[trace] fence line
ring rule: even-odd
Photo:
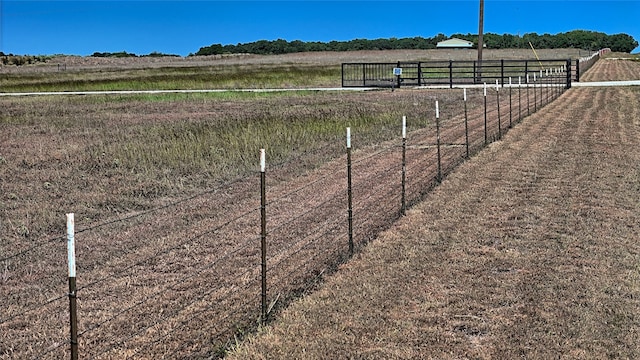
[[[508,88],[509,96],[500,96],[503,87],[496,87],[496,100],[488,103],[480,89],[465,89],[459,93],[465,108],[463,117],[441,118],[436,104],[435,123],[420,121],[408,115],[403,122],[400,141],[386,143],[373,153],[352,150],[351,135],[347,139],[346,167],[328,171],[321,176],[290,180],[285,187],[270,183],[265,157],[260,160],[260,179],[237,180],[222,187],[154,209],[72,232],[78,257],[77,287],[65,292],[62,280],[48,290],[61,294],[48,301],[34,302],[22,309],[15,305],[0,320],[0,329],[5,335],[0,340],[0,356],[58,358],[62,357],[103,358],[164,355],[170,357],[222,355],[230,340],[252,331],[272,317],[273,313],[310,288],[404,213],[407,208],[419,201],[456,166],[491,142],[501,138],[526,115],[538,110],[563,93],[565,72],[558,70],[516,85],[512,80],[498,85]],[[59,319],[70,315],[59,300],[72,296],[78,302],[77,335]],[[48,318],[43,339],[16,325],[35,318]],[[47,244],[57,244],[58,237],[5,257],[2,263],[24,256]],[[224,200],[221,189],[233,188],[244,197]],[[467,107],[467,96],[484,99],[486,106]],[[348,186],[335,192],[327,185],[337,181]],[[173,222],[190,226],[179,232],[171,231]],[[523,101],[533,91],[532,101]]]

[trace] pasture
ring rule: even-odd
[[[434,101],[439,99],[444,122],[461,124],[460,93],[438,90],[357,93],[322,92],[218,93],[191,94],[1,97],[0,186],[1,190],[0,294],[7,304],[0,317],[0,358],[29,357],[57,358],[68,350],[64,228],[64,213],[76,212],[78,235],[80,350],[87,358],[141,358],[205,357],[223,355],[234,336],[241,337],[254,330],[256,301],[255,272],[246,269],[256,265],[256,248],[234,246],[254,240],[258,230],[257,158],[260,147],[268,150],[271,197],[284,204],[274,204],[273,214],[282,217],[270,230],[274,236],[306,238],[307,234],[288,234],[291,222],[284,221],[289,210],[299,214],[310,208],[325,213],[340,213],[344,192],[341,177],[326,176],[344,168],[344,128],[352,127],[357,154],[364,155],[381,150],[395,152],[401,116],[410,116],[410,133],[422,143],[432,142]],[[321,55],[311,62],[309,54],[293,57],[290,64],[267,57],[217,59],[213,61],[246,61],[236,67],[234,75],[199,76],[199,71],[216,74],[234,68],[234,64],[178,64],[147,66],[136,64],[126,71],[126,64],[76,64],[58,75],[56,68],[27,69],[22,73],[4,72],[1,83],[7,91],[174,88],[236,87],[250,83],[250,87],[333,86],[339,82],[339,68],[335,79],[322,69],[331,67]],[[289,248],[272,259],[287,266],[275,270],[273,305],[279,312],[299,294],[310,292],[345,259],[341,237],[307,249]],[[359,246],[363,246],[396,219],[397,207],[378,208],[377,197],[363,199],[360,209],[373,215],[360,224]],[[384,159],[375,167],[363,160],[358,178],[360,189],[373,189],[384,196],[397,170]],[[295,220],[315,231],[324,223],[313,212]],[[476,93],[469,102],[471,112],[479,112],[483,100]],[[263,73],[277,75],[258,77],[244,69],[254,62]],[[416,178],[414,183],[430,189],[432,178]],[[416,156],[412,169],[431,169]],[[416,201],[425,196],[418,187],[413,197]],[[294,282],[275,285],[293,274]],[[325,241],[333,229],[319,231]],[[378,56],[410,56],[381,52]],[[386,169],[384,177],[375,174],[379,168]],[[302,189],[299,196],[290,194],[291,189]],[[304,187],[315,182],[319,187]]]
[[[339,354],[343,358],[390,359],[543,359],[558,358],[573,359],[638,358],[640,354],[637,338],[640,327],[640,166],[640,88],[572,89],[510,131],[501,142],[496,142],[460,167],[403,218],[378,237],[357,258],[342,266],[318,291],[286,309],[278,320],[242,345],[228,359],[294,358],[323,359]],[[598,61],[588,74],[592,81],[638,79],[639,62],[607,59]]]

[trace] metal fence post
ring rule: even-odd
[[[521,78],[519,75],[518,81],[519,79],[518,86],[518,122],[520,122],[522,118],[521,105]]]
[[[449,60],[449,82],[450,88],[453,88],[453,74],[452,67],[453,61],[451,60]]]
[[[353,219],[352,196],[352,175],[351,152],[351,136],[350,127],[347,127],[347,138],[346,142],[347,152],[347,183],[348,205],[348,234],[349,256],[353,256],[354,249],[353,234]]]
[[[266,251],[266,238],[267,234],[266,229],[266,176],[265,172],[266,168],[266,161],[265,150],[261,148],[260,153],[261,183],[261,260],[261,323],[266,325],[267,317],[267,274]]]
[[[463,94],[464,106],[465,126],[465,136],[466,154],[466,158],[469,158],[470,154],[469,153],[469,141],[468,126],[468,122],[467,101],[467,97],[466,88],[464,88],[464,96]]]
[[[70,308],[70,333],[71,355],[72,360],[78,360],[77,317],[76,274],[75,251],[75,229],[74,213],[66,214],[67,226],[68,273],[69,287],[69,294],[68,292]]]
[[[502,137],[501,121],[500,104],[499,87],[498,80],[496,80],[496,93],[497,105],[498,125],[498,139],[501,139]]]
[[[504,71],[504,59],[501,59],[501,86],[504,87],[504,82],[505,84],[504,78],[505,80]]]
[[[536,77],[536,73],[534,73],[533,76],[533,83],[534,101],[534,113],[537,112],[537,96]]]
[[[568,59],[566,65],[566,84],[565,89],[567,89],[571,88],[571,78],[572,74],[571,67],[571,59]]]
[[[404,216],[406,212],[406,190],[405,192],[406,184],[406,116],[402,116],[402,168],[401,191],[401,212]]]
[[[487,122],[487,90],[486,83],[485,81],[483,90],[484,98],[484,141],[485,147],[488,143]]]
[[[525,81],[526,86],[527,102],[527,116],[531,115],[530,114],[530,104],[529,85],[529,74],[527,73]]]
[[[439,111],[439,104],[437,100],[436,99],[435,108],[436,121],[437,143],[437,170],[438,168],[437,179],[437,180],[439,184],[442,180],[441,159],[440,133]]]
[[[473,64],[473,77],[474,81],[473,82],[474,84],[478,83],[478,79],[476,73],[477,73],[476,66],[476,62],[474,59]]]
[[[513,127],[512,126],[512,79],[513,78],[509,77],[509,128]]]

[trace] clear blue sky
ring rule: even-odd
[[[280,1],[234,1],[102,0],[62,1],[0,0],[0,50],[6,53],[40,55],[64,54],[73,55],[89,55],[95,52],[114,52],[125,51],[142,55],[155,51],[186,56],[214,43],[233,44],[276,39],[328,42],[332,40],[345,41],[357,38],[374,39],[378,38],[431,37],[439,33],[477,33],[479,1],[437,1],[433,0],[415,1],[304,1],[300,0]],[[532,32],[554,34],[578,29],[602,32],[609,34],[627,33],[640,42],[640,0],[614,1],[580,1],[576,0],[536,1],[507,1],[485,0],[485,32],[519,34]]]

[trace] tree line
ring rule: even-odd
[[[406,38],[372,39],[356,39],[348,41],[314,42],[304,42],[299,40],[289,41],[281,39],[271,41],[267,40],[231,45],[213,44],[199,49],[194,55],[213,55],[237,53],[266,54],[282,54],[300,52],[328,51],[380,50],[403,49],[435,49],[438,42],[452,38],[458,38],[473,42],[477,48],[478,36],[474,34],[454,34],[449,37],[441,34],[428,38],[420,37]],[[609,35],[599,32],[580,30],[575,30],[570,32],[560,33],[554,35],[548,34],[527,33],[521,36],[519,35],[487,33],[483,34],[483,39],[487,48],[495,49],[516,48],[530,48],[529,42],[537,49],[576,48],[587,50],[596,50],[609,47],[612,51],[629,53],[638,46],[638,42],[630,35],[622,34]]]

